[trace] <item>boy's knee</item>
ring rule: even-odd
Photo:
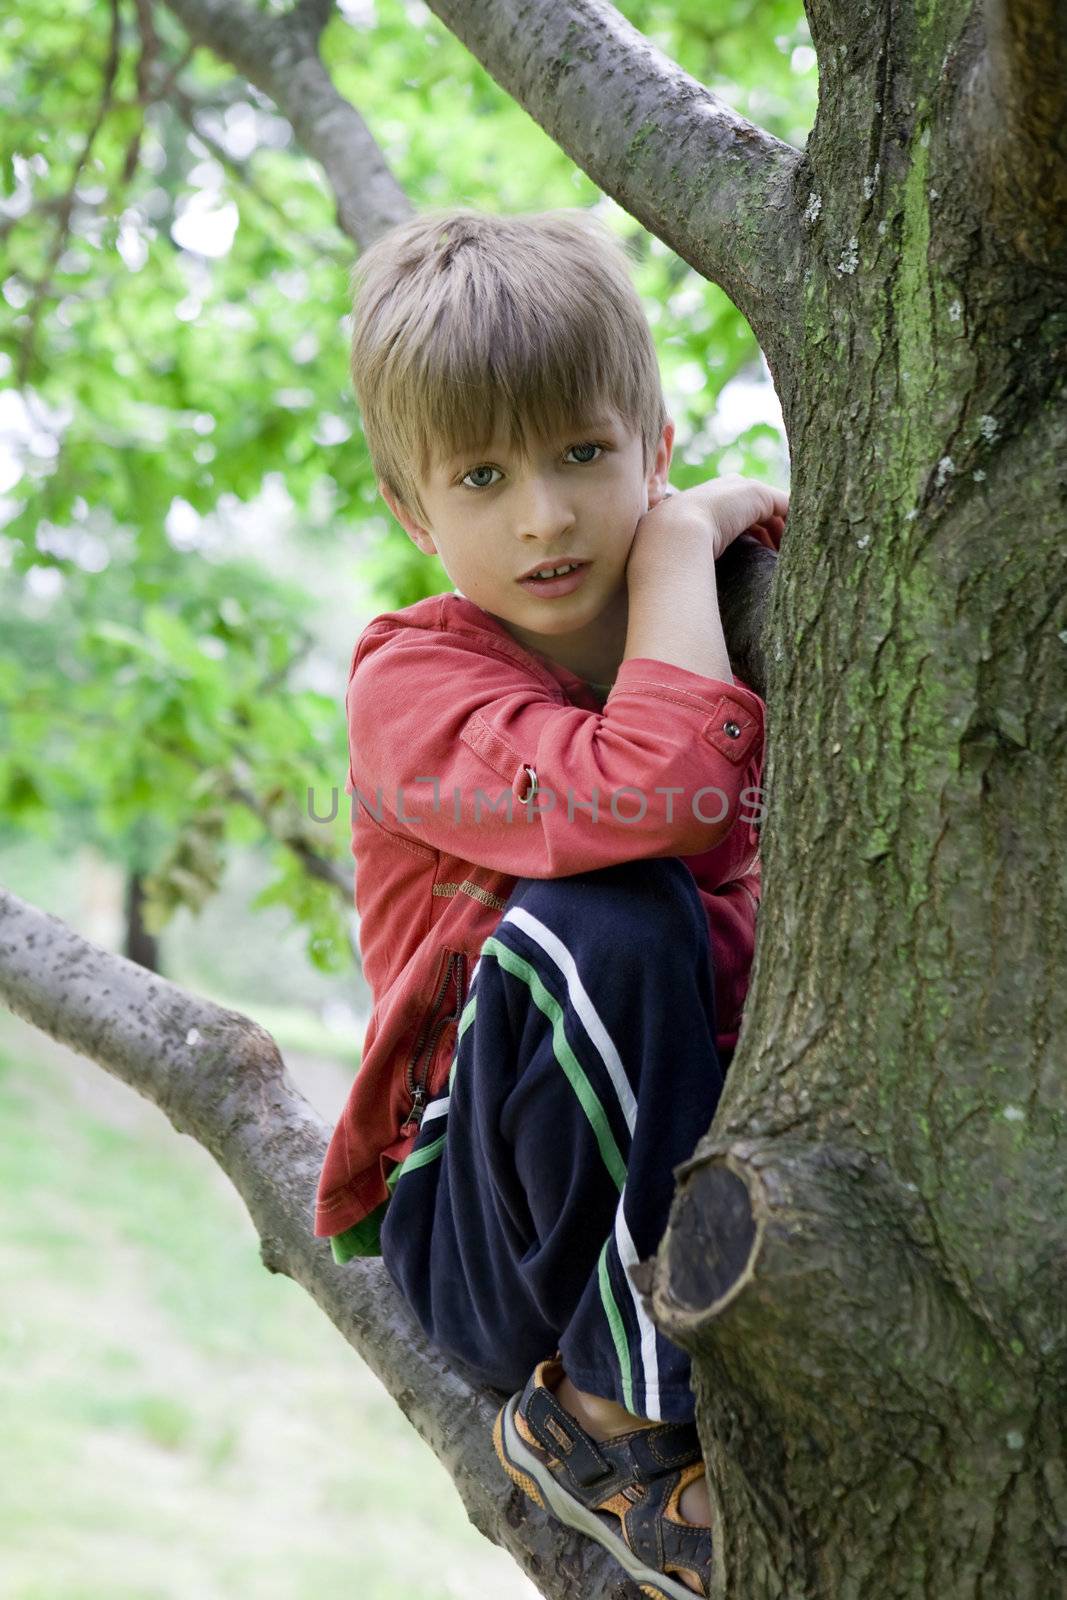
[[[639,947],[647,952],[650,942],[700,938],[706,935],[707,923],[692,874],[679,858],[645,858],[563,878],[518,880],[507,907],[519,906],[549,926],[599,928],[616,949]]]

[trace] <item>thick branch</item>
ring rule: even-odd
[[[670,1222],[655,1262],[638,1268],[639,1284],[662,1331],[691,1352],[713,1504],[714,1596],[877,1595],[885,1600],[925,1593],[976,1596],[995,1536],[995,1512],[1026,1459],[1021,1453],[1057,1387],[983,1324],[948,1280],[919,1194],[866,1151],[781,1140],[707,1144],[681,1169]],[[1052,1573],[1058,1534],[1055,1517],[1030,1516],[1027,1533]],[[895,1541],[902,1516],[907,1519],[910,1560],[901,1564]],[[949,1502],[929,1491],[948,1476],[948,1441],[953,1443]]]
[[[729,1343],[772,1383],[785,1381],[775,1363],[787,1363],[812,1412],[811,1425],[831,1433],[838,1424],[826,1408],[856,1402],[840,1390],[840,1365],[855,1348],[867,1350],[871,1405],[885,1399],[892,1372],[903,1385],[921,1347],[924,1378],[948,1387],[966,1377],[960,1354],[969,1346],[981,1353],[983,1367],[998,1357],[989,1333],[943,1276],[921,1200],[893,1178],[887,1166],[865,1151],[783,1139],[706,1144],[675,1172],[680,1183],[652,1279],[656,1317],[673,1338],[692,1350]]]
[[[764,349],[780,350],[794,320],[785,314],[782,300],[797,292],[802,264],[801,226],[791,184],[801,155],[744,119],[650,44],[603,0],[428,0],[431,8],[506,89],[595,182],[702,274],[720,284],[751,323]]]
[[[747,535],[740,535],[716,561],[716,588],[725,641],[732,670],[762,698],[767,699],[768,666],[766,654],[767,623],[774,579],[779,558],[777,554]]]
[[[335,1264],[327,1242],[311,1235],[313,1194],[325,1151],[326,1127],[287,1078],[280,1054],[269,1034],[242,1014],[218,1007],[81,938],[61,921],[0,888],[0,994],[9,1008],[63,1044],[88,1057],[162,1108],[176,1128],[207,1148],[240,1192],[259,1235],[264,1265],[299,1282],[376,1374],[452,1476],[473,1524],[515,1558],[549,1600],[609,1594],[613,1600],[637,1600],[637,1594],[599,1547],[566,1531],[514,1491],[499,1468],[490,1437],[498,1399],[445,1362],[424,1338],[379,1260]]]
[[[318,40],[332,7],[324,3],[298,5],[288,16],[272,18],[229,0],[168,0],[168,5],[193,38],[226,60],[273,100],[292,126],[303,149],[321,164],[336,197],[339,226],[362,248],[371,243],[380,233],[410,215],[411,207],[359,112],[337,92],[318,54]]]
[[[999,232],[1010,239],[1024,260],[1067,274],[1067,0],[985,0],[986,49],[977,67],[968,108],[969,129],[978,147],[969,153],[974,165],[974,181],[988,193],[990,219]]]

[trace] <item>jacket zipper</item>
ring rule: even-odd
[[[466,955],[462,952],[449,952],[446,969],[420,1033],[414,1052],[407,1065],[405,1079],[406,1088],[411,1100],[411,1108],[399,1132],[406,1136],[420,1127],[428,1096],[428,1080],[438,1039],[449,1022],[458,1022],[464,1003],[466,980]],[[455,1003],[452,1011],[442,1016],[437,1015],[454,978],[456,989]]]

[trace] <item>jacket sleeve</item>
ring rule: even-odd
[[[764,740],[764,702],[751,690],[647,657],[624,660],[602,713],[574,707],[514,660],[441,630],[411,628],[360,640],[346,694],[353,815],[361,806],[385,829],[440,851],[512,876],[560,877],[637,858],[698,853],[718,844],[744,814],[743,791],[758,784]]]

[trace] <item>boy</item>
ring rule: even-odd
[[[764,702],[731,675],[717,603],[714,559],[745,529],[777,549],[788,503],[779,491],[734,477],[675,495],[667,483],[674,429],[665,413],[654,346],[620,249],[584,213],[495,218],[457,210],[404,224],[373,245],[358,265],[352,370],[382,495],[419,550],[439,555],[456,589],[373,620],[355,647],[346,696],[361,954],[375,1000],[361,1065],[321,1175],[315,1226],[340,1260],[377,1251],[430,1338],[489,1384],[514,1393],[496,1420],[495,1444],[504,1469],[534,1500],[603,1543],[652,1596],[705,1595],[712,1536],[686,1356],[654,1330],[627,1269],[655,1251],[668,1217],[673,1172],[711,1122],[747,988],[759,889],[754,805],[762,765]]]

